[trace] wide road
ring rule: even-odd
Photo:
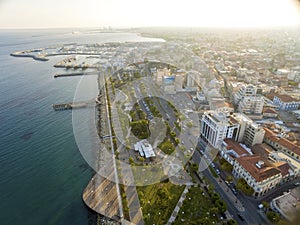
[[[202,171],[203,175],[214,185],[216,192],[218,192],[223,200],[226,202],[227,206],[229,212],[236,221],[240,224],[247,224],[251,225],[264,224],[270,224],[265,216],[258,208],[258,201],[254,199],[249,197],[245,197],[241,194],[238,194],[238,196],[234,196],[230,189],[225,184],[223,179],[221,184],[220,179],[222,178],[215,178],[211,173],[209,169],[205,169],[207,170]],[[202,156],[198,150],[196,150],[193,155],[193,159],[195,163],[200,164],[199,168],[204,166],[203,164],[207,162],[207,160],[203,160]],[[198,146],[202,151],[205,145],[202,141]],[[244,219],[244,221],[237,215],[240,214]]]

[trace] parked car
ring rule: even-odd
[[[235,188],[233,188],[231,189],[234,195],[237,195],[237,192]]]
[[[245,221],[244,217],[239,213],[237,214],[241,221]]]
[[[263,204],[259,204],[258,207],[259,209],[263,209],[264,208]]]

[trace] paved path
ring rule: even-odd
[[[173,222],[174,222],[179,212],[183,202],[185,199],[189,189],[191,186],[192,185],[187,185],[184,190],[179,200],[176,205],[176,206],[167,223],[167,225],[169,225]]]
[[[138,196],[136,189],[136,187],[134,177],[132,172],[131,167],[129,164],[119,161],[122,175],[123,178],[124,188],[128,204],[130,221],[131,223],[139,225],[143,225],[144,223],[142,213]],[[116,134],[119,139],[120,140],[124,140],[123,132],[122,131],[117,109],[115,105],[113,105],[112,110],[112,120],[114,129]],[[121,151],[126,151],[123,147]]]

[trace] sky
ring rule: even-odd
[[[75,27],[131,27],[164,26],[191,27],[254,27],[291,26],[300,25],[300,1],[294,0],[0,0],[0,28],[44,28]]]

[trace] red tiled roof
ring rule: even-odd
[[[273,100],[275,96],[279,98],[279,100],[280,98],[282,102],[290,102],[297,101],[295,102],[300,101],[290,96],[285,94],[281,95],[282,94],[269,93],[271,94],[267,94],[266,97],[273,101]]]
[[[278,144],[300,156],[300,146],[297,145],[293,143],[285,138],[281,138],[276,136],[272,131],[267,128],[264,128],[265,132],[265,138],[268,139],[273,142],[277,142]]]
[[[245,155],[249,155],[249,152],[244,149],[239,143],[231,139],[227,139],[229,138],[225,139],[224,138],[224,142],[227,144],[226,149],[229,150],[233,150],[240,156]]]
[[[290,167],[288,163],[287,162],[279,161],[277,162],[275,162],[274,165],[276,167],[281,171],[282,177],[284,177],[289,174],[289,171]]]
[[[255,144],[251,149],[254,154],[262,155],[266,155],[265,156],[270,154],[270,153],[275,150],[271,149],[273,148],[265,144]]]
[[[249,172],[254,179],[258,182],[260,182],[276,175],[282,172],[277,168],[266,165],[266,160],[266,159],[260,156],[256,155],[251,155],[253,156],[247,156],[239,158],[236,159],[236,160],[245,170]],[[260,168],[257,167],[256,164],[259,161],[263,161],[265,164]]]
[[[264,108],[263,111],[263,113],[270,113],[277,114],[277,111],[271,108]]]
[[[279,98],[282,102],[291,102],[296,101],[298,100],[288,95],[284,95],[286,94],[282,95],[276,94],[274,95]]]
[[[285,138],[280,138],[278,142],[279,144],[288,149],[292,151],[296,154],[300,156],[300,146],[298,146],[291,142]]]

